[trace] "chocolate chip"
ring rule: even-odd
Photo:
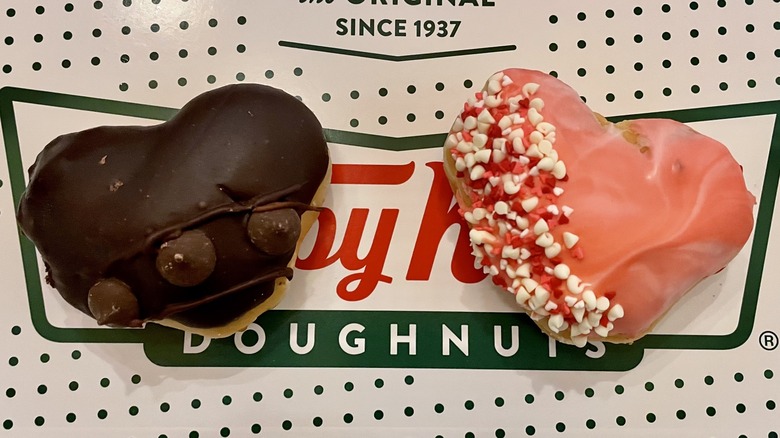
[[[301,229],[301,224],[300,217],[294,209],[283,209],[260,212],[253,213],[250,217],[247,228],[250,239],[255,246],[262,251],[270,255],[279,255],[284,254],[293,250],[300,235]]]
[[[216,266],[216,253],[213,244],[207,235],[199,230],[190,230],[183,233],[177,238],[165,242],[160,249],[156,261],[156,265],[159,272],[166,280],[172,284],[185,287],[194,286],[201,283],[210,276]]]
[[[139,317],[139,304],[137,299],[128,285],[120,280],[113,278],[107,278],[99,281],[89,289],[87,300],[89,310],[100,325],[121,326],[129,326],[138,325],[137,321]]]

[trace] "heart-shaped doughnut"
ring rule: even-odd
[[[456,119],[444,145],[445,167],[463,216],[469,227],[476,264],[491,274],[494,283],[515,295],[518,304],[546,333],[563,342],[582,346],[589,340],[629,343],[643,336],[666,311],[700,280],[719,271],[739,252],[752,232],[755,199],[746,187],[741,168],[725,146],[676,121],[656,119],[635,120],[612,124],[590,110],[573,89],[555,78],[535,70],[510,69],[492,75],[483,90],[468,100]]]
[[[314,222],[330,176],[330,160],[321,125],[312,112],[296,98],[280,90],[257,84],[236,84],[212,90],[193,99],[169,121],[152,127],[99,127],[58,137],[44,148],[29,171],[29,183],[17,209],[20,228],[36,245],[44,261],[48,281],[68,302],[103,324],[114,326],[139,326],[149,320],[215,337],[228,335],[241,329],[279,301],[290,278],[299,243]]]

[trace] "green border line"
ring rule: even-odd
[[[761,102],[636,114],[608,117],[612,122],[643,118],[669,118],[684,123],[768,115],[775,115],[775,120],[754,234],[744,292],[737,327],[732,333],[724,335],[685,335],[649,334],[635,343],[636,347],[658,349],[727,349],[736,348],[747,340],[752,332],[774,208],[780,177],[780,100]],[[178,111],[172,108],[11,87],[5,87],[0,90],[0,118],[7,155],[14,205],[18,204],[25,187],[23,173],[11,169],[23,169],[13,103],[18,102],[165,121]],[[19,233],[32,318],[36,330],[47,339],[57,342],[83,342],[140,343],[147,339],[147,333],[142,329],[64,328],[52,326],[46,318],[34,246],[26,237]],[[447,134],[434,134],[410,137],[391,137],[329,129],[325,129],[325,135],[329,142],[394,151],[405,151],[440,147]]]
[[[280,40],[277,45],[284,47],[333,54],[373,59],[396,62],[402,62],[427,59],[464,56],[509,51],[513,51],[517,49],[517,45],[507,45],[479,48],[417,54],[403,55],[392,55],[370,52],[324,46]]]

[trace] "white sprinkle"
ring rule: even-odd
[[[539,174],[539,170],[538,166],[535,166],[529,170],[528,174],[531,176],[538,176]]]
[[[539,142],[538,141],[538,146],[541,153],[545,155],[549,155],[552,153],[553,149],[552,143],[545,139],[544,139]]]
[[[596,327],[600,325],[600,321],[602,316],[601,313],[597,312],[592,312],[587,314],[587,320],[588,324],[592,327]]]
[[[510,141],[514,141],[515,138],[521,138],[524,136],[524,132],[521,128],[517,128],[513,130],[508,134],[507,139]]]
[[[505,271],[508,277],[514,280],[517,276],[516,272],[512,267],[508,265],[508,263],[506,259],[501,259],[500,264],[500,268]]]
[[[507,86],[513,83],[511,77],[504,75],[501,80],[501,82],[503,86]],[[502,72],[501,74],[503,74]]]
[[[505,77],[505,73],[503,71],[499,71],[490,76],[488,82],[493,81],[498,81],[503,80],[501,79]]]
[[[561,210],[566,217],[568,217],[572,214],[574,210],[570,207],[566,205],[565,205],[561,207]]]
[[[569,249],[570,249],[576,245],[579,240],[579,236],[575,234],[568,232],[564,232],[563,235],[564,244],[568,250]]]
[[[544,272],[549,275],[552,275],[553,273],[553,268],[549,267],[550,266],[545,266],[544,268]]]
[[[502,131],[510,127],[512,124],[511,118],[507,116],[503,116],[499,121],[498,124],[499,128],[503,130]]]
[[[539,309],[536,311],[531,312],[530,316],[533,321],[538,321],[542,319],[547,315],[549,315],[550,314],[542,309]],[[529,303],[530,305],[530,300]]]
[[[572,336],[572,342],[573,342],[575,346],[580,348],[584,347],[587,343],[588,338],[587,335],[582,335],[578,336]]]
[[[515,248],[510,245],[505,245],[502,249],[502,257],[505,258],[517,259],[519,258],[520,250],[519,248]]]
[[[476,128],[477,126],[477,119],[472,116],[468,116],[464,121],[463,125],[464,129],[470,131]]]
[[[475,219],[479,221],[480,220],[484,219],[487,215],[487,209],[486,209],[482,207],[479,207],[472,210]]]
[[[585,303],[585,306],[588,311],[592,311],[596,309],[597,304],[597,300],[595,294],[592,290],[585,290],[582,295],[583,302]]]
[[[537,131],[538,131],[545,136],[553,132],[556,130],[555,126],[548,122],[540,122],[536,127]]]
[[[525,119],[521,117],[519,113],[514,112],[508,116],[512,119],[512,123],[516,125],[524,124],[525,120]]]
[[[515,272],[518,277],[529,278],[530,278],[531,272],[531,267],[530,263],[523,263],[517,268]]]
[[[464,213],[464,219],[468,222],[474,224],[478,223],[479,222],[475,220],[473,216],[473,213],[468,211]]]
[[[564,189],[561,187],[560,187],[557,186],[552,189],[554,195],[556,196],[560,196],[564,193]]]
[[[609,321],[613,321],[617,319],[622,318],[624,315],[624,311],[623,307],[619,304],[615,304],[609,311],[608,313],[608,317]]]
[[[521,281],[522,286],[527,290],[529,291],[533,291],[538,287],[538,283],[534,280],[530,278],[523,278]]]
[[[490,128],[492,125],[488,123],[480,122],[478,122],[477,127],[477,132],[480,133],[487,133]]]
[[[543,154],[539,151],[538,145],[535,144],[531,144],[527,149],[526,153],[524,154],[528,157],[533,158],[542,158]]]
[[[573,308],[573,307],[576,303],[578,301],[576,297],[568,295],[565,298],[564,296],[564,301],[569,308]]]
[[[509,206],[506,202],[502,201],[498,201],[494,206],[494,211],[499,214],[502,215],[506,215],[509,210]]]
[[[536,239],[535,243],[539,246],[544,248],[548,247],[554,243],[554,239],[552,235],[548,232],[542,234]]]
[[[610,303],[609,299],[603,296],[602,296],[597,299],[596,305],[596,309],[601,312],[603,312],[609,308]]]
[[[493,162],[498,163],[499,163],[504,160],[506,156],[505,152],[495,149],[493,151]]]
[[[465,170],[466,168],[465,160],[461,157],[457,157],[455,161],[455,167],[457,171],[461,172]]]
[[[473,243],[478,244],[491,243],[495,241],[495,236],[489,232],[484,230],[480,230],[472,229],[469,233],[469,237]]]
[[[474,153],[474,155],[476,162],[487,163],[490,161],[491,157],[492,149],[482,149]]]
[[[490,108],[493,108],[497,107],[503,103],[503,102],[502,98],[496,96],[490,95],[485,98],[485,105]]]
[[[483,109],[479,114],[477,118],[478,123],[479,122],[491,124],[495,123],[495,120],[487,109]]]
[[[482,133],[477,133],[479,134],[474,135],[472,140],[473,144],[476,148],[481,149],[485,147],[487,143],[488,137],[488,136]]]
[[[465,154],[466,153],[471,152],[473,147],[472,143],[462,140],[456,145],[456,149],[460,152]]]
[[[502,152],[506,152],[506,146],[507,140],[503,138],[495,138],[492,144],[492,148],[495,150],[501,150]]]
[[[493,186],[496,186],[500,181],[500,177],[496,176],[491,176],[493,177],[488,178],[489,184]]]
[[[534,296],[533,298],[538,304],[540,306],[548,301],[550,296],[550,292],[542,286],[537,286],[534,290]]]
[[[579,325],[576,324],[572,326],[570,332],[570,336],[573,338],[577,336],[581,335],[581,331],[579,329]]]
[[[445,142],[444,146],[445,148],[450,149],[454,147],[458,144],[458,140],[456,136],[452,134],[449,134]]]
[[[512,183],[511,181],[506,181],[504,184],[504,192],[507,194],[512,195],[520,191],[520,186]]]
[[[558,207],[554,204],[550,204],[546,209],[547,211],[556,216],[560,213],[559,212]]]
[[[571,293],[578,294],[582,293],[584,289],[584,285],[581,280],[577,275],[570,274],[567,278],[567,282],[566,284],[567,288]]]
[[[589,317],[583,317],[582,321],[577,325],[579,325],[579,329],[581,333],[586,334],[590,333],[593,327],[593,324],[591,324],[590,319],[590,315],[587,316]],[[597,321],[596,325],[598,325],[598,320],[600,320],[600,315],[596,314],[594,315],[597,317]]]
[[[523,166],[525,166],[530,163],[530,159],[527,157],[523,155],[522,155],[518,157],[517,158],[518,162]]]
[[[537,144],[544,139],[543,135],[540,131],[536,130],[529,135],[529,141],[533,144]]]
[[[556,163],[552,158],[548,157],[544,157],[538,162],[537,167],[541,170],[550,172],[549,171],[553,170],[554,167]]]
[[[560,314],[556,314],[551,316],[548,320],[548,326],[553,333],[558,333],[562,327],[563,323],[563,316]],[[553,304],[553,302],[548,302]],[[550,308],[546,310],[551,310]]]
[[[529,108],[527,114],[528,119],[530,123],[534,126],[543,121],[543,116],[534,108]]]
[[[514,152],[518,154],[522,154],[526,153],[526,150],[522,141],[522,137],[516,137],[512,140],[512,144]]]
[[[485,168],[483,166],[479,165],[475,165],[471,170],[470,176],[471,180],[475,180],[479,179],[483,176],[485,172]]]
[[[491,276],[495,276],[499,274],[499,269],[495,265],[491,265],[489,271],[489,272]]]
[[[539,84],[530,82],[525,84],[522,88],[522,93],[527,97],[533,95],[538,89],[539,88]]]
[[[457,117],[453,123],[453,124],[451,128],[451,132],[458,132],[463,130],[463,121],[461,117]]]
[[[536,235],[540,235],[550,230],[549,226],[546,221],[542,218],[540,218],[534,225],[533,230]]]
[[[575,319],[579,324],[583,321],[583,317],[585,312],[585,308],[579,308],[573,307],[572,309],[572,313]]]
[[[566,280],[570,276],[571,272],[569,266],[563,263],[560,263],[554,267],[554,273],[555,277],[562,280]]]
[[[493,94],[497,94],[500,90],[501,92],[502,87],[501,83],[498,81],[502,78],[492,79],[488,81],[487,89],[488,93]]]
[[[526,260],[531,257],[531,254],[529,250],[525,248],[521,248],[520,259],[522,260]]]
[[[525,304],[531,296],[528,292],[524,287],[517,288],[517,292],[515,297],[518,304]]]
[[[602,337],[607,337],[609,333],[609,329],[605,328],[607,327],[601,326],[599,325],[593,329],[595,333]]]
[[[525,217],[521,216],[517,216],[515,219],[515,222],[520,230],[524,230],[528,228],[529,224],[529,220]]]
[[[522,208],[527,212],[530,212],[536,208],[539,202],[539,201],[538,197],[534,196],[532,197],[531,197],[521,201]]]
[[[524,238],[528,236],[528,235],[531,231],[531,230],[527,228],[523,230],[520,233],[519,237]]]
[[[541,111],[543,109],[544,105],[544,101],[540,98],[533,98],[535,99],[531,99],[529,103],[529,107],[536,109],[537,111]]]
[[[469,152],[464,155],[465,165],[466,163],[467,168],[471,168],[476,164],[476,160],[473,153]]]
[[[566,169],[565,165],[563,161],[557,161],[551,173],[557,179],[561,179],[565,177],[566,173]]]
[[[553,244],[545,248],[545,256],[550,259],[551,259],[559,255],[561,251],[561,246],[559,243],[555,242]]]

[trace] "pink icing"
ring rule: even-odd
[[[504,86],[501,96],[519,95],[524,84],[535,83],[540,85],[534,96],[544,100],[543,119],[556,127],[555,149],[566,166],[568,178],[556,184],[565,191],[557,198],[557,205],[567,205],[573,209],[569,223],[559,224],[551,231],[557,242],[563,242],[563,232],[579,235],[578,246],[585,257],[574,257],[571,250],[564,249],[557,258],[600,296],[614,292],[611,305],[621,304],[626,316],[615,320],[609,337],[634,339],[640,336],[683,295],[702,279],[722,269],[742,248],[752,231],[755,199],[746,188],[741,168],[725,146],[676,121],[655,119],[630,121],[630,130],[639,137],[638,145],[629,143],[616,126],[603,127],[573,89],[551,76],[535,71],[514,69],[503,71],[512,81]],[[591,331],[589,337],[596,340],[599,336]]]

